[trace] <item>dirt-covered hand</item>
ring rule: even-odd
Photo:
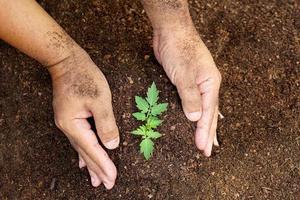
[[[111,189],[114,185],[117,174],[115,166],[105,151],[100,145],[95,134],[87,120],[90,117],[94,117],[98,136],[105,147],[111,149],[118,147],[119,141],[119,135],[114,116],[111,101],[111,93],[107,82],[103,74],[84,51],[79,51],[79,53],[75,52],[70,56],[59,63],[49,68],[53,83],[53,105],[55,116],[55,120],[56,124],[60,129],[68,138],[73,146],[79,154],[79,168],[87,166],[91,179],[92,185],[96,187],[103,183],[107,189]]]
[[[213,144],[218,145],[216,133],[218,113],[218,97],[221,80],[221,76],[219,71],[216,66],[210,53],[193,26],[178,29],[154,30],[154,36],[153,45],[155,54],[157,59],[164,68],[168,76],[174,85],[176,86],[181,99],[184,112],[187,118],[192,121],[197,121],[197,127],[195,135],[195,141],[198,148],[203,151],[205,156],[210,156],[211,154]]]

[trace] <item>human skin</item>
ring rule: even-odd
[[[216,130],[218,117],[218,102],[219,90],[221,82],[221,75],[214,62],[210,53],[201,39],[194,26],[189,12],[187,0],[142,0],[143,5],[152,24],[153,30],[153,46],[155,55],[160,64],[162,65],[171,81],[177,88],[182,104],[184,112],[187,118],[192,121],[197,121],[197,128],[195,134],[195,142],[197,147],[208,157],[211,155],[213,144],[218,145]]]
[[[33,0],[16,0],[12,1],[0,0],[0,38],[4,40],[38,61],[46,67],[51,75],[53,88],[53,105],[56,125],[68,138],[70,142],[79,155],[79,167],[87,167],[90,175],[92,185],[96,187],[103,183],[106,188],[110,189],[114,186],[117,173],[116,168],[104,149],[100,145],[97,139],[96,134],[107,149],[115,149],[119,143],[119,133],[115,120],[112,107],[110,90],[107,82],[101,71],[93,62],[85,51]],[[181,98],[184,112],[189,120],[198,122],[195,137],[196,145],[206,156],[210,156],[213,143],[217,144],[216,133],[218,110],[218,95],[221,79],[220,74],[211,56],[194,27],[189,14],[187,2],[183,0],[143,0],[142,2],[153,26],[154,34],[154,52],[158,60],[164,68],[168,76],[176,86]],[[93,132],[87,118],[94,116],[97,132]]]
[[[115,166],[105,151],[100,145],[95,134],[86,119],[92,116],[94,117],[97,131],[100,139],[106,148],[111,149],[116,148],[119,143],[119,134],[113,113],[111,101],[111,93],[107,82],[103,74],[93,62],[85,51],[79,47],[53,19],[33,0],[16,0],[12,1],[0,0],[0,38],[4,40],[33,58],[37,60],[49,70],[52,79],[53,91],[53,105],[55,117],[55,123],[68,138],[79,155],[79,167],[83,167],[87,166],[91,179],[92,185],[96,187],[103,183],[107,189],[111,189],[114,185],[117,174]]]

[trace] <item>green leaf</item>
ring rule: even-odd
[[[154,105],[151,109],[151,114],[155,116],[158,115],[159,115],[165,111],[167,110],[168,104],[169,103],[159,103],[161,104]]]
[[[147,118],[146,117],[145,113],[136,112],[136,113],[131,114],[138,120],[143,121]]]
[[[149,138],[156,139],[160,138],[162,136],[159,132],[151,130],[150,130],[147,132],[146,133]]]
[[[135,96],[135,100],[137,108],[143,112],[141,113],[147,113],[149,108],[149,105],[145,99],[141,97],[137,96]]]
[[[158,100],[158,95],[159,91],[158,91],[156,86],[154,82],[153,82],[150,88],[149,87],[147,93],[147,97],[146,99],[150,105],[151,106],[155,105]]]
[[[141,126],[135,130],[131,132],[133,135],[144,136],[146,135],[146,127],[145,126]]]
[[[147,124],[146,126],[150,128],[157,128],[157,126],[159,126],[162,122],[162,120],[160,120],[156,117],[150,117],[149,119],[148,117]]]
[[[147,138],[143,140],[142,141],[140,144],[140,148],[141,154],[142,152],[144,156],[147,161],[151,156],[153,152],[154,146],[154,144],[151,139]]]

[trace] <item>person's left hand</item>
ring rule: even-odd
[[[195,135],[195,142],[198,148],[203,151],[205,156],[210,156],[212,151],[213,144],[218,145],[216,130],[218,117],[218,98],[221,81],[221,75],[215,64],[209,51],[201,39],[194,27],[190,26],[186,27],[177,27],[155,30],[154,31],[154,36],[153,45],[156,58],[164,68],[168,76],[172,82],[177,88],[179,95],[181,99],[184,112],[187,118],[192,121],[197,121],[197,127]]]

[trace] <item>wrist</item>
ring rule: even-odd
[[[151,22],[154,31],[161,31],[179,29],[186,28],[192,26],[193,24],[189,11],[188,4],[186,0],[165,1],[149,0],[142,0],[143,6]]]
[[[76,67],[76,60],[79,60],[80,62],[85,61],[89,61],[90,59],[89,55],[86,52],[86,51],[76,44],[76,45],[71,48],[67,51],[65,52],[64,56],[62,56],[59,58],[55,60],[53,60],[52,64],[47,66],[46,67],[50,74],[52,78],[52,79],[56,79],[56,78],[61,76],[67,72],[68,72],[75,69],[72,68]]]

